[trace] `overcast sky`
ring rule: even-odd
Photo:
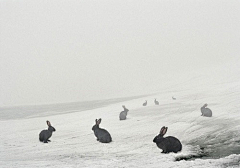
[[[189,72],[197,72],[212,66],[223,66],[227,62],[239,61],[240,45],[240,0],[155,0],[131,0],[127,1],[117,0],[0,0],[0,106],[8,106],[30,104],[40,104],[101,99],[144,94],[161,88],[167,81],[178,77]]]

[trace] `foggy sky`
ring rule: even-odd
[[[169,81],[178,78],[185,74],[206,70],[214,65],[224,68],[227,62],[239,62],[240,44],[240,0],[186,0],[182,1],[178,0],[143,1],[135,0],[128,1],[116,0],[70,0],[44,0],[40,1],[34,0],[0,0],[0,106],[8,106],[30,104],[41,104],[91,100],[144,94],[159,90]]]

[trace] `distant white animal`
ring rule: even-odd
[[[202,115],[200,116],[212,117],[212,111],[208,108],[206,108],[208,104],[204,104],[201,108],[201,111]]]
[[[145,100],[145,103],[144,101],[143,106],[147,106],[147,100]]]
[[[126,120],[126,117],[129,110],[123,105],[124,106],[122,106],[124,110],[120,113],[119,118],[121,120]]]
[[[159,103],[156,99],[156,97],[154,101],[155,105],[159,105]]]
[[[176,98],[174,97],[171,98],[174,100],[176,100]]]

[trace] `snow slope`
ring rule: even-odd
[[[221,78],[215,76],[216,80],[205,82],[201,82],[207,77],[204,75],[197,76],[191,80],[177,84],[173,87],[162,90],[156,95],[139,98],[135,98],[125,101],[121,100],[102,106],[95,108],[90,107],[95,105],[88,104],[89,108],[84,110],[66,110],[66,112],[56,113],[46,110],[47,115],[37,114],[31,117],[16,117],[10,118],[6,117],[0,121],[1,132],[0,137],[1,141],[0,146],[0,168],[55,167],[144,167],[162,167],[166,168],[175,167],[240,167],[240,115],[239,111],[240,107],[240,82],[237,71],[232,78],[228,78],[228,74],[221,73]],[[183,150],[178,153],[162,154],[160,149],[152,142],[153,138],[158,134],[162,126],[168,126],[168,131],[166,136],[175,136],[183,143]],[[95,122],[95,118],[102,118],[102,122],[100,126],[108,130],[113,138],[113,142],[109,144],[102,144],[97,141],[91,129]],[[51,138],[52,142],[46,144],[38,142],[38,135],[41,130],[47,128],[45,120],[49,120],[56,129]],[[209,107],[213,112],[213,118],[201,117],[200,108],[204,103],[208,103]],[[128,119],[120,122],[118,116],[122,110],[123,103],[130,110],[128,114]],[[158,107],[153,104],[156,97],[160,104]],[[148,99],[148,106],[144,107],[141,104]],[[191,157],[195,158],[188,160],[183,160]],[[176,100],[172,100],[172,96],[176,97]],[[223,83],[222,78],[226,79]]]

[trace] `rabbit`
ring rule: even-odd
[[[146,99],[144,104],[143,102],[143,106],[147,106],[147,101]]]
[[[201,111],[202,115],[200,116],[212,117],[212,111],[208,108],[206,108],[208,104],[204,104],[201,108]]]
[[[57,130],[52,126],[51,127],[51,123],[48,121],[46,121],[46,122],[48,126],[48,130],[42,130],[39,135],[39,141],[42,142],[46,143],[50,142],[49,138],[51,137],[53,132]]]
[[[155,105],[159,105],[159,103],[156,99],[156,97],[154,101]]]
[[[99,126],[101,122],[101,117],[98,121],[97,119],[95,120],[96,124],[92,127],[92,131],[93,130],[96,137],[97,137],[97,141],[104,143],[110,143],[112,140],[112,138],[110,134],[107,130],[100,128],[99,127]]]
[[[124,108],[124,111],[121,112],[119,116],[119,119],[122,120],[126,120],[126,117],[129,110],[123,105],[122,107]]]
[[[182,145],[180,141],[176,138],[172,136],[169,136],[165,138],[163,136],[166,134],[168,127],[163,126],[161,129],[160,134],[156,136],[153,140],[154,144],[155,142],[157,146],[161,149],[162,149],[162,153],[167,153],[172,152],[176,153],[182,150]]]

